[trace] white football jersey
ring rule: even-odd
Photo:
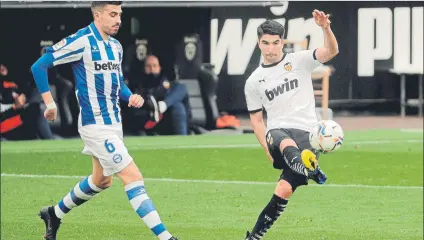
[[[250,113],[260,111],[264,108],[267,113],[267,130],[279,128],[292,128],[309,131],[318,120],[315,109],[315,99],[311,75],[312,71],[321,64],[315,57],[315,50],[305,50],[293,53],[285,54],[282,60],[276,63],[269,65],[262,65],[257,68],[246,81],[245,88],[245,95],[248,109]]]

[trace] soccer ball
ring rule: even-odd
[[[321,120],[313,127],[309,135],[309,141],[312,147],[313,148],[323,153],[327,153],[336,151],[343,145],[344,135],[342,127],[339,124],[332,120]]]

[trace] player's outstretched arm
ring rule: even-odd
[[[324,63],[329,61],[336,56],[339,52],[337,39],[331,29],[330,24],[331,26],[331,22],[329,19],[330,15],[318,10],[314,10],[312,14],[315,20],[316,24],[322,28],[324,36],[324,46],[316,50],[315,55],[316,58],[319,62]]]
[[[263,115],[262,111],[257,111],[259,112],[250,113],[250,116],[251,124],[257,139],[261,145],[264,149],[271,163],[273,162],[273,160],[269,153],[268,147],[266,141],[265,133],[266,129],[265,124],[263,119]]]
[[[45,114],[46,119],[53,122],[56,118],[56,105],[50,91],[48,83],[48,68],[59,65],[74,62],[79,60],[82,58],[85,47],[83,38],[82,38],[77,34],[73,34],[52,46],[47,48],[45,53],[31,66],[31,70],[37,87],[42,96],[43,100],[47,107]]]
[[[266,141],[265,134],[266,129],[263,117],[262,111],[263,107],[262,105],[260,96],[258,92],[258,88],[254,84],[258,81],[252,80],[255,78],[251,76],[246,82],[245,87],[245,94],[247,106],[250,116],[251,124],[257,139],[266,152],[269,159],[273,162],[272,158],[269,153],[268,148]]]
[[[41,57],[32,65],[31,70],[33,74],[35,81],[37,87],[42,96],[43,100],[47,107],[47,108],[44,114],[46,119],[50,121],[55,121],[57,113],[56,105],[53,98],[49,88],[48,81],[48,72],[47,74],[48,68],[53,67],[54,58],[51,53],[46,53]]]

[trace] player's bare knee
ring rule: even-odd
[[[297,147],[297,145],[295,141],[291,139],[285,139],[281,141],[280,144],[280,151],[283,152],[283,150],[287,147],[292,146]]]
[[[284,180],[280,180],[277,184],[277,185],[275,189],[274,193],[281,198],[288,200],[292,194],[293,192],[292,186],[288,182]]]
[[[112,187],[113,179],[110,175],[110,177],[107,177],[103,179],[102,180],[99,184],[98,187],[104,189],[106,189],[110,187],[111,185]]]
[[[112,184],[112,176],[108,176],[94,177],[94,175],[92,179],[93,183],[93,184],[102,189],[106,189],[110,187]]]
[[[143,177],[137,166],[136,166],[134,162],[131,162],[130,164],[121,171],[116,174],[121,180],[125,185],[133,182],[143,180]]]

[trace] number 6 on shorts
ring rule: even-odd
[[[113,153],[115,151],[115,147],[112,143],[108,143],[108,139],[107,141],[106,139],[104,144],[106,149],[109,153]]]

